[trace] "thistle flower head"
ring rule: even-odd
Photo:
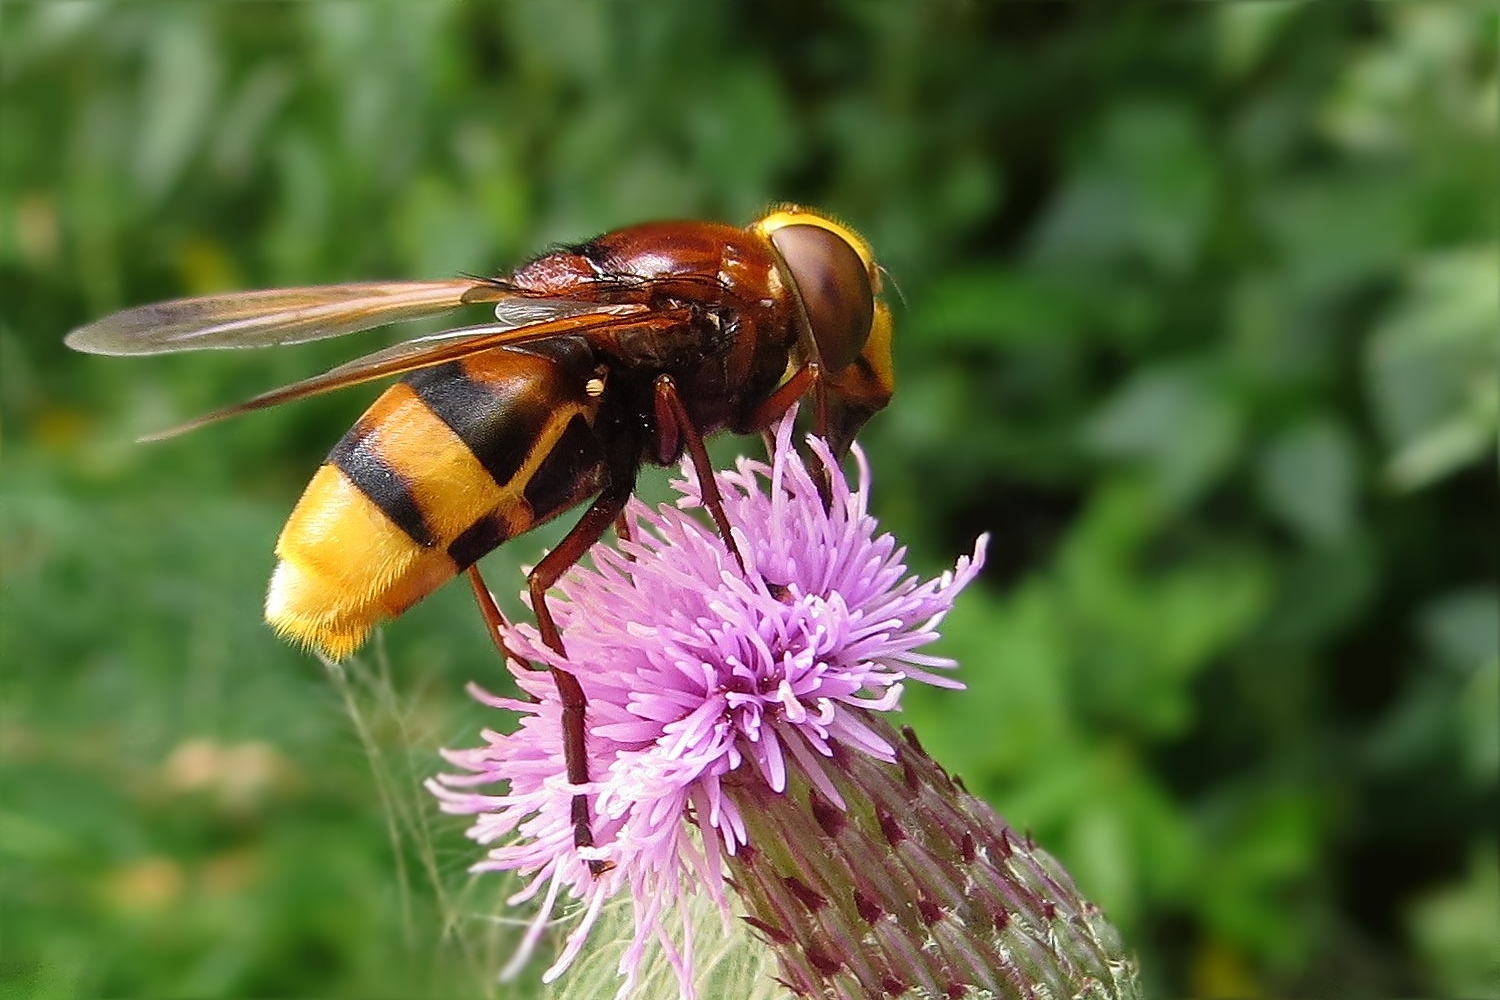
[[[548,598],[569,650],[565,659],[547,648],[530,625],[511,626],[505,637],[510,650],[538,665],[561,667],[577,675],[588,698],[587,732],[594,849],[576,849],[569,805],[578,787],[569,784],[564,769],[561,706],[549,673],[511,666],[517,685],[535,701],[499,697],[474,689],[477,699],[521,716],[513,733],[485,732],[486,746],[445,754],[460,773],[442,775],[428,785],[448,812],[478,814],[468,835],[491,849],[475,870],[515,870],[529,880],[511,902],[543,897],[511,970],[525,960],[563,896],[582,901],[583,914],[545,978],[556,978],[576,957],[605,900],[628,887],[635,909],[635,937],[621,961],[621,996],[630,992],[643,953],[654,938],[677,968],[685,996],[691,994],[691,940],[679,940],[669,923],[673,906],[690,893],[705,892],[725,909],[724,866],[752,840],[745,805],[787,789],[789,775],[839,809],[844,801],[830,770],[845,753],[894,762],[898,748],[868,722],[874,714],[897,709],[903,681],[961,687],[946,673],[955,663],[922,653],[957,593],[980,569],[985,539],[949,573],[925,582],[908,573],[896,539],[879,531],[868,510],[869,470],[857,447],[858,484],[853,489],[835,474],[828,506],[795,449],[790,417],[778,427],[772,463],[745,460],[717,477],[724,508],[748,570],[742,570],[714,530],[684,512],[702,502],[691,474],[676,484],[678,505],[651,510],[633,500],[627,511],[631,539],[593,548],[593,567],[575,566]],[[809,444],[819,461],[834,465],[825,445],[815,438]],[[590,874],[589,860],[613,863],[603,875]]]

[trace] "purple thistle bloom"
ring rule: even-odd
[[[486,746],[444,754],[463,774],[445,774],[427,783],[447,812],[478,814],[468,836],[491,849],[474,870],[517,870],[530,881],[510,902],[543,898],[507,974],[524,964],[564,895],[582,903],[583,915],[543,980],[552,981],[576,958],[605,901],[628,886],[634,906],[635,934],[621,961],[621,997],[631,992],[646,947],[657,940],[677,972],[684,997],[692,994],[692,941],[673,932],[673,912],[691,893],[706,893],[728,916],[724,871],[749,872],[756,864],[768,801],[784,799],[790,783],[823,809],[845,810],[850,760],[912,767],[877,714],[895,710],[906,679],[957,689],[962,685],[946,674],[956,663],[917,651],[937,637],[936,627],[981,566],[986,539],[939,579],[922,581],[906,572],[903,549],[868,514],[869,469],[857,447],[858,488],[833,476],[831,505],[825,509],[812,476],[792,445],[792,419],[779,426],[772,465],[744,459],[718,477],[724,508],[751,571],[744,574],[714,531],[682,511],[701,504],[692,476],[677,484],[678,509],[630,505],[631,541],[593,548],[594,568],[575,567],[556,588],[552,605],[570,656],[557,658],[529,624],[510,627],[506,644],[520,657],[575,673],[585,690],[595,848],[575,848],[558,697],[549,674],[510,664],[518,685],[534,702],[472,691],[481,702],[519,714],[521,726],[510,735],[485,731]],[[998,842],[965,836],[967,858],[987,842],[1008,856],[1016,836],[1000,829]],[[608,860],[614,867],[598,877],[590,873],[588,860]],[[751,923],[774,943],[779,932],[761,919]],[[818,460],[831,462],[824,443],[810,441]]]
[[[774,465],[741,459],[735,471],[718,474],[724,508],[753,573],[744,575],[715,531],[676,509],[650,510],[635,500],[627,512],[633,541],[593,549],[594,570],[577,567],[558,585],[553,607],[570,655],[562,662],[527,624],[510,628],[506,643],[520,657],[574,671],[587,694],[595,847],[584,854],[575,848],[563,758],[560,704],[549,674],[511,665],[518,684],[536,703],[473,692],[484,703],[522,714],[520,729],[509,735],[486,731],[487,746],[445,755],[467,775],[444,775],[428,785],[449,812],[481,814],[469,833],[477,842],[496,845],[475,870],[518,870],[531,878],[514,903],[542,894],[544,899],[510,970],[526,960],[563,891],[585,903],[585,914],[544,979],[553,979],[575,958],[604,902],[628,883],[635,903],[636,935],[622,962],[622,996],[633,986],[632,974],[651,938],[660,941],[690,991],[691,941],[676,944],[665,920],[687,893],[704,892],[726,909],[723,862],[748,842],[745,818],[724,780],[748,768],[772,793],[785,790],[788,766],[800,770],[836,805],[843,802],[824,770],[836,744],[890,761],[896,749],[860,721],[860,713],[895,710],[904,678],[959,688],[943,671],[956,664],[915,651],[931,641],[956,592],[979,570],[985,541],[949,575],[923,583],[908,574],[893,536],[879,535],[867,508],[868,467],[856,448],[861,482],[855,491],[835,475],[831,509],[825,510],[812,477],[791,444],[792,420],[779,426]],[[690,476],[677,484],[679,509],[702,505]],[[466,790],[499,782],[509,783],[507,794],[489,795]],[[615,869],[595,878],[588,859],[613,861]],[[820,460],[831,461],[822,441],[811,442]]]

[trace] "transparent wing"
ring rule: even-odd
[[[204,349],[266,347],[334,337],[392,323],[435,315],[471,303],[496,302],[499,322],[513,328],[594,308],[575,300],[527,298],[483,279],[465,278],[430,282],[376,282],[253,291],[174,300],[141,306],[114,314],[73,331],[66,338],[67,345],[82,352],[112,355],[140,355]]]
[[[243,402],[216,410],[183,424],[143,437],[143,441],[167,439],[216,421],[303,398],[452,361],[493,348],[525,344],[561,336],[609,334],[618,335],[624,332],[665,332],[692,321],[688,309],[649,310],[644,305],[618,305],[558,319],[518,326],[503,322],[456,329],[400,343],[346,363],[315,376],[266,392]]]
[[[638,314],[646,310],[645,306],[634,304],[601,305],[563,300],[532,300],[525,303],[526,308],[517,310],[497,308],[498,322],[457,328],[411,338],[344,363],[315,378],[336,379],[368,369],[411,360],[419,361],[404,371],[452,359],[445,356],[436,361],[428,362],[423,360],[437,350],[439,344],[457,342],[458,357],[505,343],[518,344],[561,334],[557,331],[585,333],[599,325],[595,320]],[[535,308],[539,304],[552,307],[543,312]],[[579,320],[574,325],[558,323],[566,320]],[[468,344],[483,338],[478,347]]]

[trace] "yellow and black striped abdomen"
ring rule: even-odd
[[[587,391],[591,358],[582,343],[565,341],[525,348],[502,348],[417,372],[392,386],[370,407],[319,468],[288,520],[275,548],[280,561],[270,583],[265,616],[275,629],[338,660],[354,652],[381,619],[396,616],[495,547],[600,491],[606,477],[603,456],[592,430],[598,398]]]

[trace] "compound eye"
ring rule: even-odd
[[[874,312],[873,290],[866,265],[854,248],[838,234],[814,225],[794,224],[775,229],[769,238],[785,260],[802,300],[823,365],[830,373],[842,369],[859,355],[870,333]]]

